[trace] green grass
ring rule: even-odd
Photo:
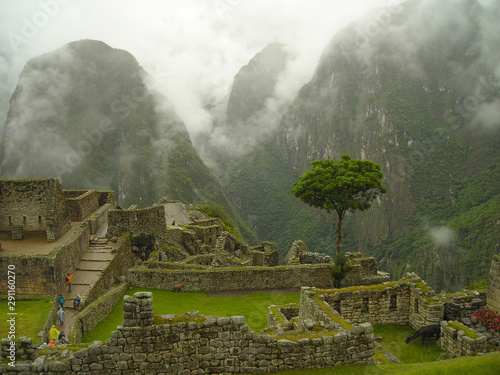
[[[381,325],[379,326],[374,326],[374,331],[375,335],[382,334],[384,338],[379,342],[385,351],[393,354],[402,362],[406,364],[413,363],[431,362],[436,360],[443,351],[439,347],[435,345],[436,339],[430,338],[426,339],[424,347],[422,344],[421,337],[408,344],[406,344],[407,337],[412,335],[416,332],[411,328],[406,326],[388,325]]]
[[[49,296],[44,296],[36,297],[35,295],[36,300],[15,300],[15,307],[16,319],[15,332],[16,340],[24,336],[32,338],[34,343],[41,343],[37,335],[43,329],[52,308],[53,297]],[[0,338],[7,338],[10,326],[6,321],[10,316],[7,315],[8,311],[8,301],[2,300],[0,303],[0,315],[2,318],[2,324],[0,324]]]
[[[449,375],[497,375],[500,367],[500,354],[498,353],[486,356],[466,357],[448,360],[426,363],[420,363],[397,365],[353,365],[341,367],[334,367],[319,369],[307,369],[291,371],[283,371],[274,374],[281,375],[356,375],[360,374],[367,375],[392,374],[421,375]]]
[[[224,317],[242,315],[246,317],[246,323],[253,331],[260,332],[267,327],[267,314],[268,306],[273,305],[282,305],[292,303],[299,303],[300,299],[300,293],[284,294],[269,294],[255,293],[251,296],[218,297],[208,298],[204,292],[196,292],[174,293],[170,291],[156,290],[137,288],[130,288],[125,295],[132,295],[139,291],[149,291],[153,292],[154,305],[154,311],[155,315],[175,314],[180,314],[197,309],[201,315]],[[111,332],[116,330],[116,326],[121,325],[123,318],[123,303],[119,302],[104,321],[100,323],[83,337],[82,342],[104,341],[111,336]]]

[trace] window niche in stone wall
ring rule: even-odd
[[[415,298],[415,313],[418,313],[419,311],[419,305],[418,298]]]
[[[369,298],[363,298],[363,301],[361,311],[363,313],[368,313],[369,311]]]
[[[394,294],[390,296],[390,304],[389,306],[390,310],[396,310],[397,308],[397,296],[398,295]]]
[[[333,306],[334,310],[336,310],[341,316],[341,301],[339,300],[337,300],[333,302]]]

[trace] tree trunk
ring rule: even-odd
[[[342,223],[343,215],[339,215],[339,218],[337,228],[337,239],[336,254],[339,255],[340,255],[340,245],[341,239]]]

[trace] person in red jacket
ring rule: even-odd
[[[68,284],[69,288],[69,292],[71,292],[71,288],[73,275],[72,275],[68,273],[66,277],[66,281]]]

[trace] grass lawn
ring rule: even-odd
[[[408,344],[406,344],[407,337],[412,335],[416,332],[411,328],[406,326],[388,325],[381,325],[379,326],[374,326],[374,331],[375,335],[382,334],[384,338],[379,342],[385,351],[393,354],[402,362],[406,364],[413,363],[418,363],[435,361],[444,351],[436,345],[436,338],[427,338],[423,347],[421,337]]]
[[[39,344],[40,341],[37,335],[42,329],[48,318],[52,307],[53,297],[51,296],[41,296],[34,300],[16,300],[15,303],[15,318],[16,323],[15,338],[16,340],[24,336],[32,338],[34,343]],[[0,325],[0,338],[7,338],[10,326],[6,320],[12,316],[7,315],[8,311],[9,313],[7,300],[2,300],[0,303],[0,315],[2,318],[2,322]]]
[[[238,315],[242,315],[246,317],[246,323],[253,331],[260,332],[267,327],[267,310],[269,305],[279,305],[300,302],[300,293],[282,294],[269,294],[255,293],[251,296],[217,297],[208,298],[204,292],[195,292],[175,293],[170,291],[156,290],[137,288],[131,288],[125,294],[132,295],[137,292],[142,291],[149,291],[153,292],[154,306],[154,314],[158,316],[168,314],[180,314],[197,309],[201,315],[224,317],[228,317]],[[123,303],[119,302],[105,320],[100,323],[83,337],[82,342],[86,342],[90,343],[96,340],[105,341],[123,320]]]
[[[498,375],[500,367],[500,354],[496,353],[488,356],[464,357],[455,359],[425,363],[420,363],[397,365],[355,365],[340,367],[334,367],[319,369],[308,369],[289,371],[283,371],[274,374],[279,375],[360,375],[398,374],[414,375]]]

